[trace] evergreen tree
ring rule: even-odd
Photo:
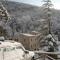
[[[51,15],[52,17],[51,11],[52,13],[51,9],[53,4],[52,4],[51,0],[43,0],[44,4],[43,3],[44,11],[44,19],[48,21],[49,31],[49,33],[45,38],[42,43],[43,45],[44,46],[48,48],[46,51],[49,52],[54,52],[58,50],[58,46],[55,39],[54,38],[51,32]],[[58,56],[49,55],[54,58]]]
[[[44,4],[43,3],[44,13],[44,20],[45,18],[48,22],[49,28],[49,34],[51,34],[51,26],[50,28],[51,24],[51,15],[52,17],[51,13],[51,9],[53,4],[52,4],[51,0],[43,0]]]

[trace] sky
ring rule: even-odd
[[[42,2],[42,0],[11,0],[13,1],[25,3],[34,5],[39,6],[43,5],[41,4]],[[60,0],[51,0],[53,5],[54,5],[53,8],[60,10]]]

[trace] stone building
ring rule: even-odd
[[[38,50],[39,48],[39,40],[36,39],[37,35],[28,34],[24,33],[21,33],[19,38],[17,39],[19,39],[18,42],[21,42],[26,49],[29,50]]]
[[[14,40],[23,44],[24,47],[28,50],[39,50],[40,48],[40,42],[44,37],[45,36],[41,33],[36,31],[32,31],[31,33],[23,33],[17,34],[17,35],[12,38],[14,39],[11,38],[10,40]]]

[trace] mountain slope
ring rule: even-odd
[[[38,31],[42,30],[42,26],[43,27],[42,25],[41,27],[41,23],[37,22],[37,20],[41,20],[43,17],[43,8],[41,7],[34,6],[26,4],[14,2],[7,1],[7,3],[3,2],[4,7],[5,6],[9,13],[12,19],[7,22],[7,26],[8,24],[10,26],[12,30],[12,34],[15,35],[13,34],[17,33],[21,32],[19,33],[23,32],[27,33],[25,32],[30,32],[34,30]],[[51,20],[53,24],[52,25],[52,30],[55,31],[59,28],[60,28],[59,26],[60,24],[60,11],[58,10],[56,10],[52,9],[52,20]],[[43,25],[45,24],[42,24]],[[38,28],[37,29],[37,27],[38,27]]]

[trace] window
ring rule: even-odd
[[[32,44],[31,47],[32,49]]]
[[[25,38],[24,41],[25,43]]]
[[[35,41],[37,40],[36,38]]]
[[[36,50],[36,49],[37,48],[33,49]]]
[[[32,39],[31,40],[32,42]]]

